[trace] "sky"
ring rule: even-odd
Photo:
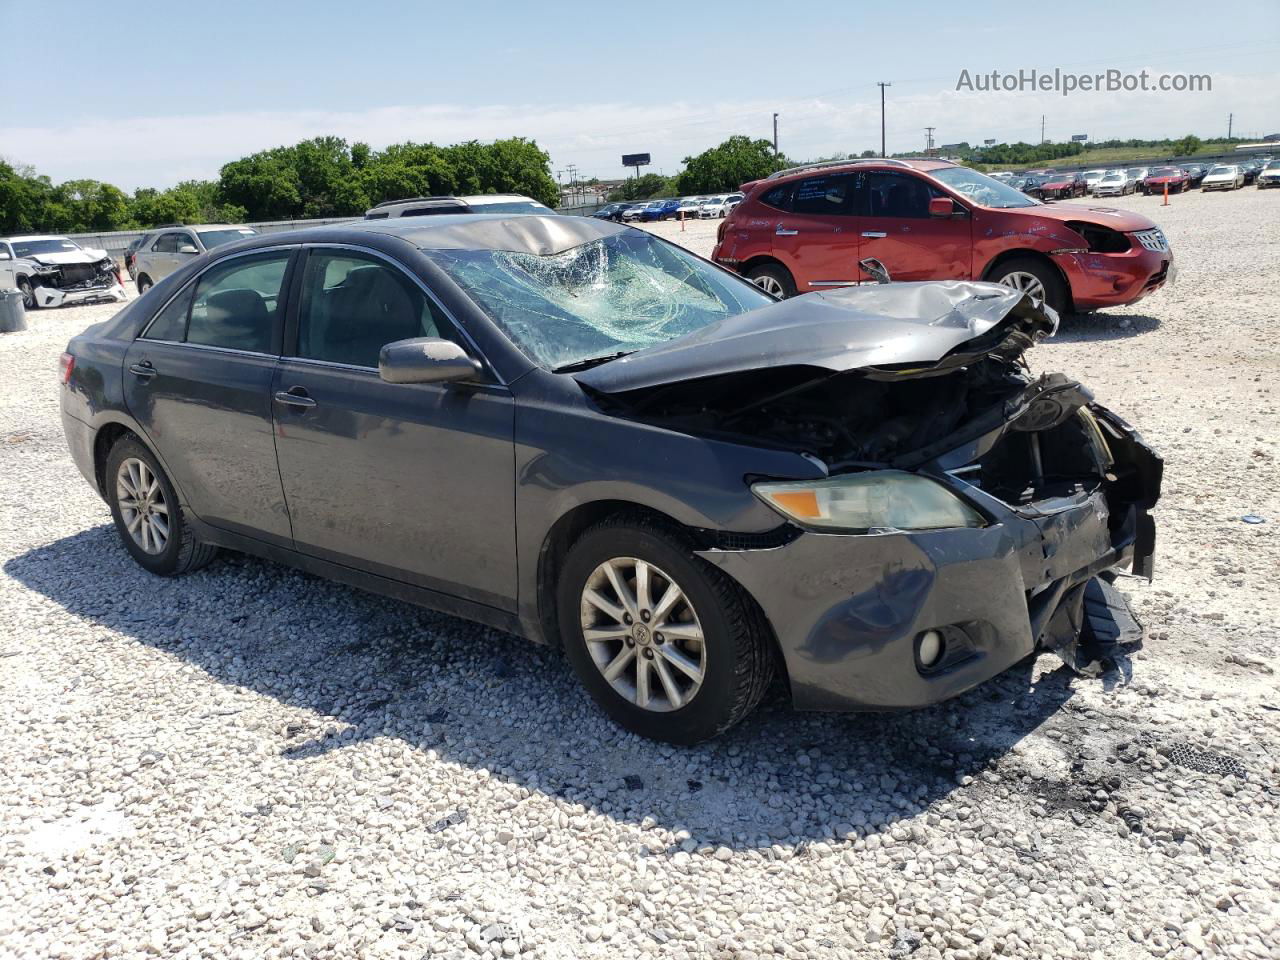
[[[890,152],[923,150],[929,125],[937,143],[1028,140],[1047,139],[1226,135],[1230,113],[1235,133],[1255,137],[1280,130],[1280,0],[1257,0],[1220,18],[1204,0],[1043,4],[924,0],[892,5],[814,0],[801,4],[734,2],[530,3],[267,0],[125,6],[65,0],[49,5],[40,43],[4,43],[5,95],[0,95],[0,159],[33,166],[56,181],[89,177],[132,189],[217,177],[221,164],[258,150],[330,133],[379,148],[408,140],[446,143],[524,135],[548,150],[557,173],[574,164],[582,177],[621,178],[621,154],[650,152],[653,172],[676,173],[683,159],[738,133],[770,139],[777,111],[781,152],[797,160],[880,148],[880,81],[886,81],[886,146]],[[1212,90],[1196,92],[981,91],[979,75],[1055,70],[1072,73],[1208,74]],[[29,0],[0,0],[0,24],[27,17]],[[957,90],[966,70],[971,86]]]

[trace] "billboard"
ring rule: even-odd
[[[649,153],[638,153],[636,154],[622,155],[622,165],[629,167],[637,167],[651,164],[651,157]]]
[[[1089,138],[1087,134],[1074,134],[1071,138],[1072,142],[1083,142],[1088,140]]]
[[[997,141],[993,138],[989,139],[984,139],[984,146],[990,146],[994,145]]]

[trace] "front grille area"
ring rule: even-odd
[[[1157,228],[1137,232],[1134,235],[1145,249],[1157,252],[1166,252],[1170,249],[1167,239],[1161,230]]]
[[[99,271],[95,264],[68,264],[60,267],[62,286],[73,286],[88,283],[97,279]]]

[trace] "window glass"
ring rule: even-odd
[[[928,202],[932,196],[946,196],[940,191],[934,190],[923,180],[914,176],[893,171],[870,171],[865,174],[865,198],[863,202],[871,217],[928,218]]]
[[[195,287],[193,283],[187,285],[181,293],[177,296],[156,316],[143,335],[146,339],[157,340],[182,341],[185,337],[188,313]]]
[[[170,253],[176,253],[183,242],[187,242],[182,234],[172,233],[164,233],[159,236],[151,248],[153,252]]]
[[[236,240],[243,239],[244,237],[256,235],[256,231],[249,228],[227,228],[221,229],[198,231],[206,250]]]
[[[761,203],[777,209],[786,210],[790,209],[789,204],[791,186],[789,184],[776,187],[764,194],[761,198]]]
[[[281,299],[282,284],[290,253],[282,252],[249,258],[234,258],[211,268],[199,278],[191,312],[187,342],[264,353],[271,351],[273,331]]]
[[[798,214],[823,215],[846,214],[850,213],[850,197],[853,180],[852,175],[822,176],[804,179],[795,184],[791,200],[791,211]]]
[[[538,255],[514,251],[442,249],[425,251],[528,356],[544,367],[556,369],[660,343],[700,330],[708,325],[774,302],[759,288],[643,231],[630,231],[601,238],[556,254]]]
[[[447,337],[451,328],[436,306],[404,272],[380,259],[346,251],[312,250],[304,272],[302,306],[299,319],[298,357],[377,368],[380,350],[385,344],[415,337]]]

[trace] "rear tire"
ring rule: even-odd
[[[155,456],[136,438],[129,436],[118,440],[108,453],[104,478],[104,487],[117,531],[125,548],[137,563],[151,573],[161,576],[174,576],[193,571],[208,564],[217,555],[217,547],[196,540],[185,520],[177,494]]]
[[[1068,300],[1065,285],[1053,267],[1034,257],[1017,257],[1001,264],[988,276],[991,281],[1030,293],[1036,299],[1042,299],[1062,317],[1066,314]]]
[[[590,529],[569,549],[557,583],[558,624],[567,656],[584,686],[604,711],[624,728],[641,736],[680,745],[694,744],[721,734],[745,717],[759,703],[773,676],[773,660],[769,628],[745,589],[695,554],[677,529],[643,518],[615,518]],[[617,616],[633,608],[641,614]],[[679,599],[668,600],[673,588]]]
[[[788,270],[780,264],[774,263],[764,263],[749,269],[745,275],[747,279],[772,295],[780,299],[785,299],[795,296],[797,291],[794,279]]]

